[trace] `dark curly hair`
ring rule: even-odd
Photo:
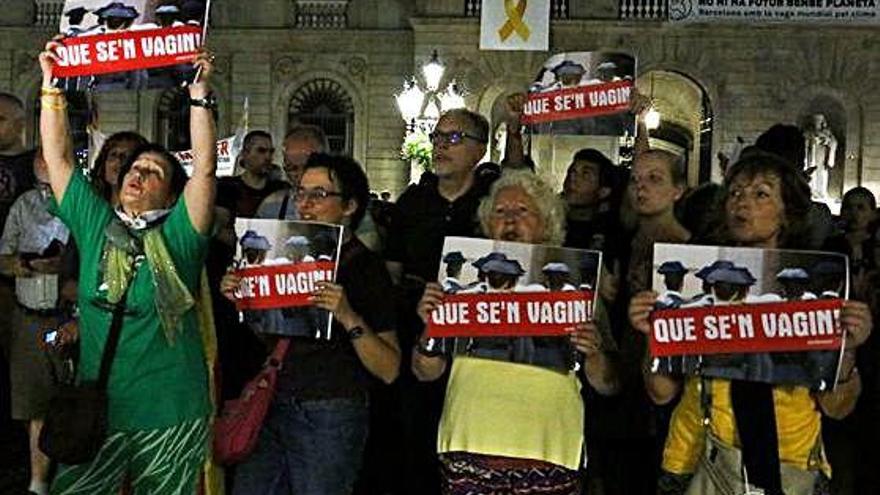
[[[122,132],[114,133],[105,140],[95,160],[94,165],[89,174],[89,178],[93,186],[105,200],[110,201],[111,199],[112,189],[110,184],[106,182],[105,177],[106,163],[109,155],[113,148],[121,143],[130,142],[134,144],[136,149],[149,143],[142,135],[132,131],[124,131]]]
[[[171,172],[170,185],[169,189],[170,193],[178,199],[182,193],[186,184],[188,177],[185,170],[177,158],[164,147],[159,144],[148,143],[138,147],[120,169],[119,175],[117,179],[117,188],[122,189],[123,180],[125,176],[139,157],[146,153],[154,153],[162,157],[169,165]]]
[[[753,151],[728,168],[724,183],[726,200],[731,185],[736,178],[743,176],[748,179],[752,179],[759,175],[779,177],[781,194],[784,207],[785,221],[780,232],[779,241],[779,247],[794,249],[805,247],[803,244],[807,238],[807,216],[811,206],[811,189],[801,173],[786,160],[775,154],[759,151]]]

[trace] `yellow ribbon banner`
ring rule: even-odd
[[[498,33],[502,41],[506,41],[514,32],[525,41],[528,41],[531,33],[529,28],[523,21],[523,15],[527,6],[527,0],[504,0],[504,7],[507,19],[503,26],[499,29]]]

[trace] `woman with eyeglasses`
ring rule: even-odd
[[[365,213],[369,199],[368,181],[359,164],[350,158],[317,153],[309,158],[293,197],[300,220],[344,225],[343,241],[335,283],[321,283],[312,297],[315,306],[333,313],[333,326],[329,342],[305,338],[292,338],[290,348],[281,369],[273,402],[263,424],[255,451],[236,469],[233,494],[269,494],[340,495],[350,494],[361,464],[368,428],[368,402],[370,390],[379,385],[393,382],[399,373],[400,353],[396,335],[390,278],[380,257],[364,246],[354,233]],[[241,278],[231,274],[223,278],[221,290],[231,300]]]
[[[206,360],[197,316],[200,278],[213,222],[216,135],[211,109],[215,104],[210,91],[211,57],[203,52],[193,61],[202,77],[189,86],[191,135],[195,159],[190,179],[173,155],[159,145],[146,145],[135,149],[119,169],[117,207],[103,199],[74,165],[64,93],[52,85],[58,42],[49,42],[39,57],[43,76],[40,123],[41,142],[59,218],[67,225],[79,248],[80,361],[77,380],[96,381],[114,313],[123,315],[120,336],[107,386],[109,432],[94,460],[82,464],[61,466],[53,482],[51,493],[67,494],[117,493],[124,478],[130,479],[134,493],[187,495],[193,492],[205,458],[210,412]]]
[[[441,461],[442,492],[447,494],[498,493],[572,495],[580,493],[580,470],[584,445],[583,426],[584,412],[577,373],[470,356],[455,356],[452,363],[437,443]],[[540,179],[529,171],[507,171],[494,184],[479,208],[479,218],[484,231],[490,239],[559,246],[564,238],[564,206],[562,200]],[[572,345],[583,355],[582,370],[587,381],[600,393],[611,394],[617,389],[617,377],[609,356],[610,336],[603,336],[594,321],[577,326],[570,338]],[[440,379],[449,363],[446,357],[427,348],[424,335],[413,351],[412,371],[419,380],[428,381]],[[442,303],[443,291],[438,283],[428,283],[418,306],[418,315],[427,323],[430,313]]]

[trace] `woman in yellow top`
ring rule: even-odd
[[[469,356],[455,358],[452,365],[438,436],[443,492],[451,495],[470,493],[491,493],[572,495],[580,493],[579,467],[583,450],[583,406],[576,372],[561,372],[530,365],[497,361]],[[484,232],[492,239],[538,244],[559,245],[564,238],[564,208],[561,199],[542,181],[529,171],[508,171],[495,182],[489,195],[480,205],[479,215]],[[596,324],[592,321],[577,327],[570,341],[584,356],[582,368],[589,383],[601,393],[613,393],[617,387],[617,379]],[[448,361],[425,350],[423,341],[414,349],[412,364],[414,374],[422,381],[437,380],[445,370]],[[417,308],[424,322],[441,301],[443,294],[440,284],[429,283]]]
[[[813,393],[803,386],[787,386],[693,377],[687,378],[684,383],[673,377],[646,371],[645,376],[647,391],[656,404],[667,404],[682,392],[682,397],[673,414],[663,456],[664,473],[660,485],[660,493],[723,494],[707,476],[692,476],[701,462],[701,473],[711,473],[724,479],[732,493],[745,493],[745,484],[763,489],[766,495],[812,495],[821,473],[831,474],[824,459],[821,436],[821,414],[840,419],[852,411],[862,385],[855,367],[855,350],[870,334],[872,323],[867,304],[845,300],[840,317],[847,338],[839,383],[834,390]],[[757,152],[748,155],[730,168],[725,180],[724,229],[722,236],[729,245],[762,248],[797,249],[803,237],[803,224],[810,201],[810,189],[798,170],[774,155]],[[657,295],[652,292],[640,292],[631,301],[629,315],[633,328],[645,334],[650,331],[649,315]]]

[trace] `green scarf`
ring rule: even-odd
[[[122,221],[115,219],[105,228],[106,241],[103,256],[103,276],[108,291],[107,300],[114,304],[119,302],[127,286],[133,278],[136,270],[145,257],[153,277],[154,301],[167,342],[173,344],[182,316],[193,307],[195,302],[189,290],[181,280],[163,239],[159,226],[155,226],[141,230],[132,230],[126,227]]]

